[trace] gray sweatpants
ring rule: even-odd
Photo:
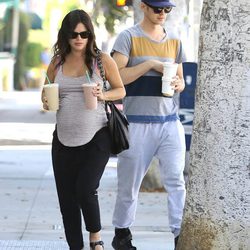
[[[162,182],[168,194],[168,202],[169,226],[175,237],[179,234],[181,225],[186,192],[183,173],[185,162],[185,140],[184,129],[180,120],[161,123],[148,123],[144,124],[138,123],[130,123],[129,127],[130,147],[128,150],[124,151],[118,155],[118,188],[116,202],[113,217],[113,225],[117,228],[126,228],[131,226],[135,219],[139,190],[143,179],[148,169],[153,156],[158,157]]]

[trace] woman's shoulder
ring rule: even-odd
[[[52,58],[51,63],[51,65],[55,68],[59,66],[60,66],[61,61],[61,57],[59,56]]]
[[[101,57],[102,63],[105,65],[103,66],[108,65],[114,63],[114,61],[112,57],[107,53],[105,52],[101,52]]]
[[[58,57],[55,58],[52,58],[50,64],[48,66],[48,70],[47,70],[50,75],[51,75],[54,79],[60,67],[60,58]]]

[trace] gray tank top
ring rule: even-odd
[[[83,90],[81,85],[84,83],[88,83],[86,76],[75,77],[71,77],[63,75],[62,66],[60,66],[57,73],[55,78],[55,82],[59,84],[59,109],[56,114],[57,131],[58,139],[63,145],[71,147],[83,145],[89,142],[93,137],[97,131],[106,125],[107,121],[106,115],[104,107],[104,102],[98,101],[98,108],[95,110],[90,110],[86,109],[84,103]],[[92,79],[96,82],[100,82],[102,86],[102,80],[98,74],[94,71]]]

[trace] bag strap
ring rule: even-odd
[[[103,66],[101,59],[101,53],[99,49],[96,50],[97,56],[97,65],[99,69],[103,82],[103,87],[106,92],[107,90],[107,86],[106,79],[104,71]],[[109,101],[105,101],[105,110],[108,120],[110,115],[109,113],[108,110],[108,103],[111,103],[111,101],[107,102]]]
[[[104,90],[107,91],[107,86],[106,79],[104,71],[103,66],[101,59],[101,55],[100,50],[97,49],[96,51],[97,55],[97,64],[102,78],[104,86]]]

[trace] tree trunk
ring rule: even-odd
[[[135,24],[141,21],[143,17],[143,13],[140,8],[140,6],[141,0],[133,0],[134,17],[134,22]]]
[[[154,157],[151,162],[150,165],[150,167],[146,175],[143,180],[140,191],[154,192],[155,191],[164,191],[164,188],[161,181],[161,177],[160,172],[158,167],[159,163],[158,159],[157,159]]]
[[[204,0],[203,4],[200,34],[198,79],[196,93],[195,111],[190,154],[190,168],[186,202],[181,234],[179,239],[178,250],[248,250],[248,246],[250,224],[249,213],[249,200],[246,195],[249,191],[250,145],[250,86],[249,82],[250,74],[249,68],[250,58],[249,42],[250,4],[248,0],[233,1],[229,0]]]

